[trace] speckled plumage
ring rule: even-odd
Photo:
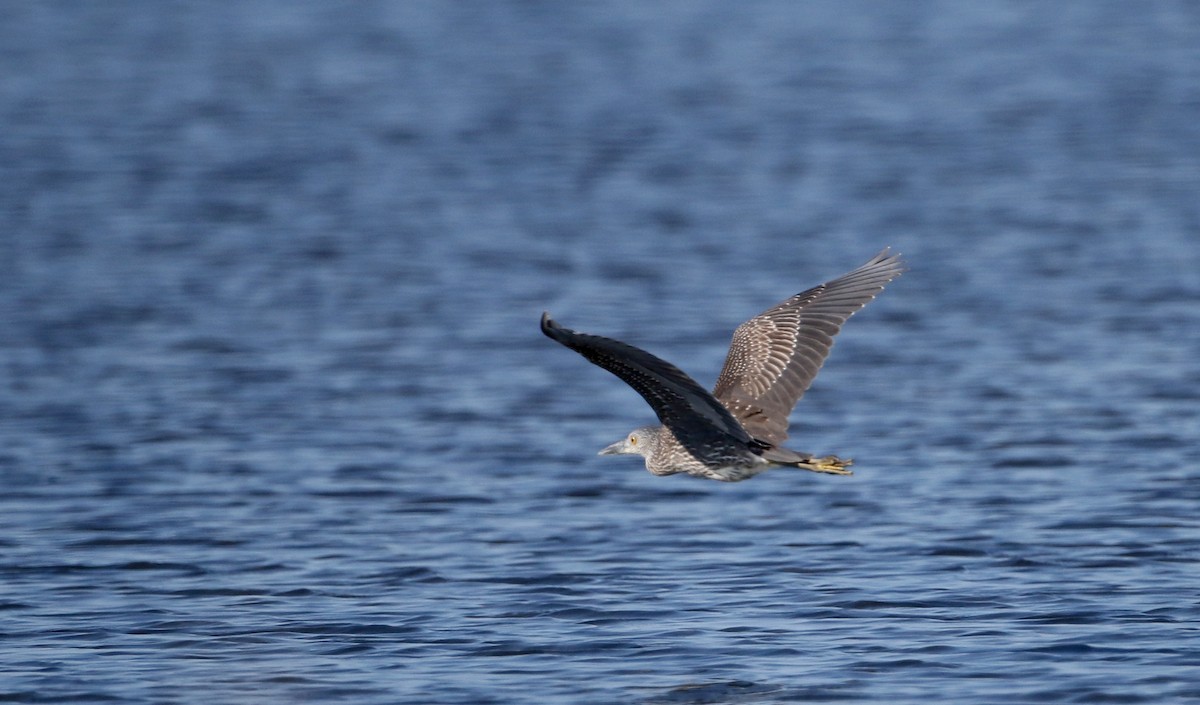
[[[742,481],[772,467],[786,466],[833,474],[851,474],[845,468],[853,462],[832,456],[818,458],[779,446],[787,437],[788,416],[817,374],[844,322],[905,270],[899,256],[885,250],[854,271],[791,297],[740,325],[734,333],[726,360],[712,395],[676,367],[640,349],[615,340],[565,329],[543,313],[541,328],[545,334],[628,382],[651,406],[663,425],[643,427],[603,450],[601,454],[643,454],[647,469],[655,475],[685,474],[724,481]]]

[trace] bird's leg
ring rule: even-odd
[[[845,469],[854,463],[852,459],[842,459],[832,455],[819,458],[814,458],[808,461],[808,463],[802,466],[812,471],[822,473],[842,475],[851,475],[852,471]]]

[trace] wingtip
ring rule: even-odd
[[[540,328],[543,333],[549,337],[554,338],[557,331],[562,328],[553,320],[552,320],[548,311],[544,311],[541,317],[540,324]]]
[[[896,277],[908,271],[908,262],[902,257],[902,253],[898,251],[893,252],[891,246],[886,246],[862,267],[876,267],[885,266],[893,270]]]

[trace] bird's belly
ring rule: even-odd
[[[687,469],[688,474],[698,477],[726,482],[736,482],[748,479],[770,468],[770,463],[751,465],[739,465],[719,466],[713,467],[705,466]]]

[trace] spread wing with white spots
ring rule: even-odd
[[[736,329],[726,360],[713,393],[754,438],[776,445],[787,439],[788,418],[795,405],[809,387],[829,353],[835,336],[849,317],[868,303],[891,281],[905,271],[900,256],[885,249],[865,264],[842,276],[796,295],[742,324]]]

